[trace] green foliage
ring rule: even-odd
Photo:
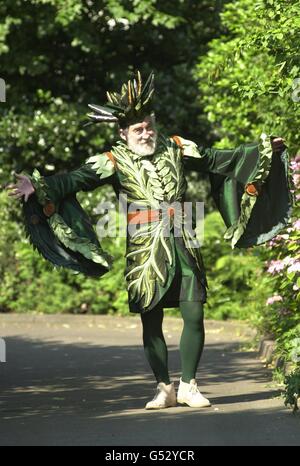
[[[300,378],[299,370],[300,358],[300,272],[300,208],[299,203],[295,206],[290,227],[282,234],[275,237],[266,248],[260,250],[261,258],[264,262],[266,281],[270,289],[270,294],[264,305],[253,314],[253,321],[260,334],[276,340],[276,348],[275,355],[282,361],[283,371],[289,370],[290,374],[285,379],[285,389],[283,394],[285,398],[285,404],[293,407],[294,412],[297,408],[297,400],[300,394],[299,388]],[[300,158],[298,155],[291,165],[294,171],[295,196],[299,201],[300,195]]]
[[[268,247],[264,251],[265,270],[273,291],[270,295],[263,316],[260,320],[258,327],[262,333],[268,333],[278,340],[279,348],[285,348],[285,343],[289,344],[291,337],[291,331],[296,333],[293,337],[300,337],[300,313],[299,315],[300,292],[300,207],[298,202],[294,209],[290,227],[282,234],[278,235],[269,242]],[[296,190],[295,195],[298,200],[300,196],[300,185],[299,181],[300,171],[300,162],[299,157],[291,164],[294,171],[294,178]],[[291,362],[286,352],[282,350],[280,355],[285,357],[286,362]]]
[[[293,81],[300,76],[300,58],[298,47],[300,36],[299,1],[291,2],[287,0],[262,0],[254,2],[250,0],[239,0],[226,5],[221,15],[223,25],[226,29],[226,34],[210,42],[210,49],[205,58],[201,57],[196,73],[199,80],[202,104],[204,103],[210,121],[214,126],[219,147],[226,147],[258,138],[259,134],[264,131],[285,137],[292,153],[299,147],[299,137],[298,124],[300,109],[298,92],[300,87]]]
[[[276,355],[288,363],[289,367],[295,368],[299,367],[300,359],[300,324],[298,323],[292,325],[293,320],[287,319],[290,329],[283,332],[277,339]]]
[[[298,124],[300,113],[299,97],[300,59],[298,44],[300,37],[299,1],[277,0],[240,0],[226,4],[221,15],[222,24],[226,29],[222,36],[211,41],[208,52],[205,57],[201,56],[195,74],[199,81],[199,87],[201,94],[201,102],[214,129],[218,147],[227,147],[257,139],[262,131],[285,138],[292,157],[299,149],[300,142]],[[257,259],[258,268],[252,265],[257,274],[257,278],[250,275],[247,308],[251,322],[255,325],[261,335],[276,339],[277,345],[276,355],[287,365],[295,366],[293,355],[295,351],[294,342],[299,340],[300,335],[299,294],[300,282],[300,214],[299,205],[294,210],[291,226],[267,245],[253,250],[253,260]],[[299,368],[297,363],[294,371],[286,380],[286,403],[294,406],[299,395]],[[219,265],[220,279],[225,265],[234,277],[235,257],[231,260],[222,255]],[[292,164],[295,174],[295,180],[298,187],[295,193],[299,201],[299,161]],[[247,275],[246,254],[241,260],[244,271]],[[218,289],[218,294],[222,297],[222,292]]]
[[[160,125],[166,132],[181,134],[192,139],[208,141],[209,129],[201,108],[195,103],[198,92],[196,81],[191,72],[199,53],[204,53],[208,41],[220,33],[219,14],[223,1],[185,2],[174,2],[166,0],[94,0],[86,3],[76,0],[14,0],[0,4],[0,38],[1,78],[5,79],[7,86],[7,103],[0,105],[0,146],[1,160],[0,185],[6,182],[12,170],[31,170],[36,166],[46,173],[49,167],[56,171],[77,167],[88,157],[109,148],[116,136],[113,125],[82,126],[87,121],[88,103],[101,104],[106,101],[106,91],[119,89],[120,83],[131,77],[133,71],[140,68],[144,76],[154,69],[157,79],[157,90],[156,107]]]
[[[208,318],[223,319],[233,318],[240,319],[249,319],[253,314],[259,303],[262,304],[268,295],[265,287],[261,287],[260,294],[257,289],[257,278],[262,268],[263,263],[259,256],[250,249],[245,251],[241,250],[231,249],[230,243],[225,241],[223,237],[225,230],[225,226],[221,217],[216,211],[206,216],[205,221],[205,235],[203,247],[203,253],[207,274],[209,288],[208,291],[208,298],[206,306],[206,315]]]
[[[285,378],[285,381],[284,400],[286,406],[290,405],[293,409],[293,413],[299,410],[298,404],[298,400],[300,396],[300,368],[297,368]]]

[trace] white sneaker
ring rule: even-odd
[[[161,382],[157,385],[157,390],[156,394],[153,399],[146,404],[145,409],[161,409],[169,407],[173,407],[176,406],[176,395],[174,385],[173,383],[166,385],[165,383]]]
[[[200,392],[195,379],[191,379],[189,383],[184,383],[180,377],[180,382],[177,395],[177,402],[181,404],[186,404],[191,407],[199,408],[202,407],[207,407],[211,406],[210,401],[203,396]]]

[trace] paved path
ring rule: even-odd
[[[180,446],[217,445],[300,445],[300,417],[292,415],[289,409],[285,408],[276,388],[270,384],[270,373],[257,358],[257,353],[241,349],[253,334],[244,324],[210,321],[206,323],[206,346],[197,377],[202,391],[212,402],[212,407],[199,410],[181,406],[158,411],[147,411],[143,409],[146,402],[153,397],[156,387],[144,356],[141,344],[141,330],[139,316],[120,318],[105,316],[47,316],[5,315],[0,316],[0,336],[5,338],[7,350],[7,362],[0,364],[0,445],[125,445]],[[170,373],[177,386],[180,375],[178,344],[182,324],[180,319],[166,317],[164,324],[165,335],[169,346]]]

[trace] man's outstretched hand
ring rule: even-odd
[[[278,152],[282,152],[285,148],[286,147],[284,143],[285,140],[283,138],[279,137],[274,137],[276,138],[273,138],[271,143],[272,145],[273,151]]]
[[[30,180],[27,176],[21,174],[17,174],[15,175],[18,179],[18,180],[16,184],[9,185],[5,188],[12,191],[7,195],[15,197],[16,199],[21,198],[24,196],[25,203],[28,199],[35,191],[35,190]]]

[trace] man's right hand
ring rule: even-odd
[[[20,174],[15,174],[18,179],[18,180],[16,184],[9,185],[5,188],[8,190],[13,190],[8,195],[17,198],[15,199],[20,198],[23,196],[26,203],[28,199],[35,191],[35,190],[30,180],[27,176]]]

